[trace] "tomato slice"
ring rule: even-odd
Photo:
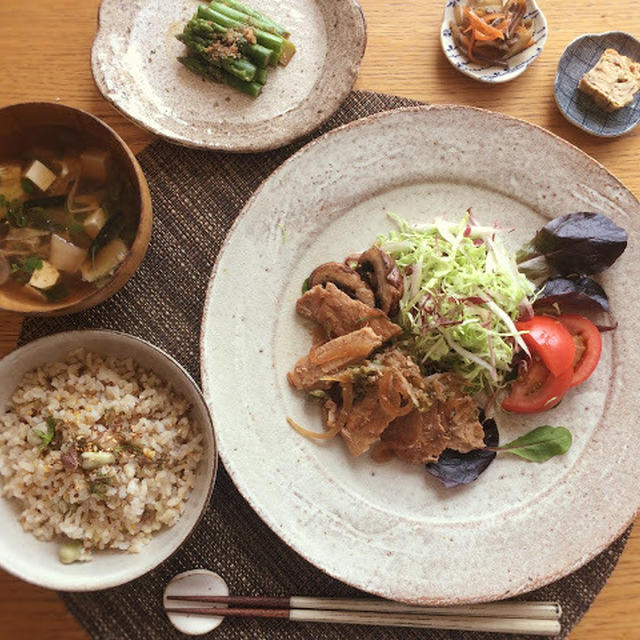
[[[577,386],[586,380],[594,371],[599,361],[602,349],[602,340],[598,328],[586,317],[576,314],[567,314],[557,317],[558,321],[567,329],[572,336],[576,345],[576,353],[573,366],[574,370],[571,386]]]
[[[574,341],[569,331],[557,319],[547,316],[534,316],[531,320],[515,323],[518,330],[525,332],[522,337],[526,344],[533,353],[538,355],[551,374],[558,376],[569,369],[572,369],[576,354],[576,349]]]
[[[535,413],[549,409],[557,405],[570,387],[573,377],[573,368],[568,368],[556,377],[549,371],[541,359],[535,356],[528,363],[526,371],[521,371],[516,381],[512,383],[509,394],[502,403],[502,408],[509,412],[520,413]]]

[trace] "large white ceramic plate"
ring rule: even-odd
[[[350,91],[355,81],[366,44],[366,29],[364,16],[357,0],[251,0],[251,5],[290,29],[297,52],[287,67],[270,68],[268,80],[260,96],[254,99],[229,87],[205,81],[186,70],[175,58],[185,54],[186,48],[175,37],[198,8],[198,0],[127,0],[102,0],[98,30],[92,51],[92,69],[95,81],[103,96],[134,122],[158,135],[183,145],[226,151],[251,152],[279,147],[315,129],[335,111]]]
[[[640,204],[622,184],[582,152],[538,127],[501,115],[470,108],[445,106],[394,111],[348,125],[313,141],[282,165],[257,191],[233,227],[214,270],[203,319],[202,368],[205,395],[213,415],[221,457],[239,490],[263,519],[286,543],[325,572],[367,591],[404,601],[445,604],[503,598],[536,588],[576,569],[604,548],[629,524],[638,508],[640,440],[637,436],[640,390],[635,314],[640,306]],[[308,441],[289,428],[286,415],[311,429],[322,430],[316,407],[290,388],[284,375],[311,344],[308,331],[293,309],[302,284],[314,265],[340,259],[371,244],[378,233],[392,228],[386,212],[393,211],[413,222],[427,222],[439,215],[456,220],[468,206],[483,223],[497,222],[511,230],[507,240],[515,249],[549,218],[582,209],[604,212],[628,230],[631,239],[625,255],[602,277],[619,328],[604,335],[603,357],[591,380],[569,394],[558,407],[538,416],[499,420],[503,442],[540,424],[566,425],[575,435],[571,452],[541,465],[500,455],[475,484],[451,490],[444,489],[420,467],[394,462],[378,466],[367,456],[352,460],[339,439],[324,444]]]

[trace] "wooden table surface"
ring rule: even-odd
[[[504,112],[541,125],[585,150],[621,179],[636,195],[640,195],[640,128],[616,141],[593,138],[568,124],[556,108],[553,96],[553,82],[556,64],[566,44],[582,33],[620,29],[640,35],[640,15],[636,0],[613,0],[606,2],[591,0],[541,0],[540,4],[549,21],[550,35],[545,49],[536,63],[517,79],[504,85],[490,86],[477,83],[456,72],[448,63],[439,48],[439,30],[443,0],[361,0],[368,24],[368,47],[356,87],[401,95],[435,103],[464,103]],[[0,0],[0,106],[27,100],[56,100],[91,111],[116,129],[137,153],[154,138],[124,119],[100,97],[91,79],[90,50],[95,31],[98,0],[58,0],[49,3],[38,0]],[[53,592],[32,586],[0,571],[0,637],[15,640],[73,640],[88,637]],[[640,526],[636,529],[613,575],[585,618],[571,634],[571,640],[633,640],[640,637]],[[20,318],[0,313],[0,356],[13,348],[20,326]]]

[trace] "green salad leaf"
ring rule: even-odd
[[[533,462],[544,462],[557,455],[561,455],[567,452],[572,444],[572,433],[564,427],[556,427],[545,425],[539,427],[509,443],[495,449],[494,451],[507,452]]]
[[[520,314],[520,307],[535,291],[535,287],[517,268],[514,257],[504,246],[499,228],[475,224],[468,211],[458,223],[451,223],[438,218],[433,224],[413,226],[394,214],[389,214],[399,229],[378,237],[376,244],[395,259],[404,278],[404,294],[400,304],[399,322],[407,335],[405,346],[418,362],[457,372],[467,381],[470,391],[491,391],[506,386],[506,378],[510,371],[516,343],[528,354],[527,348],[514,324]]]

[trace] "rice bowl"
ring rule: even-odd
[[[172,554],[195,527],[209,500],[215,476],[217,454],[210,417],[196,384],[173,359],[141,339],[109,331],[81,331],[54,335],[31,343],[0,360],[0,480],[3,498],[0,502],[0,563],[5,569],[27,580],[46,587],[67,590],[93,590],[118,585],[145,573]],[[70,560],[65,546],[82,542]],[[93,560],[63,565],[60,561]]]
[[[202,456],[202,433],[188,418],[189,404],[154,374],[139,367],[132,359],[104,358],[79,348],[62,361],[47,364],[26,374],[11,399],[9,411],[0,417],[0,473],[3,482],[2,496],[19,500],[23,508],[20,515],[21,525],[41,540],[53,540],[57,534],[84,543],[78,559],[90,560],[91,549],[113,548],[138,553],[158,528],[175,524],[184,507],[184,502],[194,483],[195,470]],[[113,461],[93,468],[90,461],[99,452],[107,454],[105,459]],[[47,437],[47,420],[51,426],[51,442],[44,444]]]

